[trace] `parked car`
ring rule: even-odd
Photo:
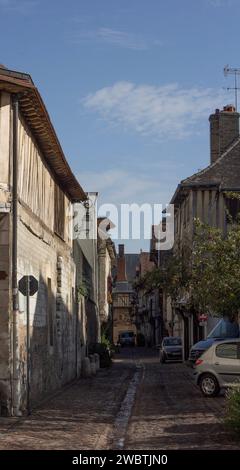
[[[218,341],[213,343],[211,347],[201,355],[201,357],[196,360],[194,367],[194,375],[196,384],[199,386],[203,394],[208,397],[213,397],[217,395],[222,388],[235,387],[240,385],[240,339],[231,339],[233,340]]]
[[[189,362],[193,365],[196,360],[216,341],[235,338],[240,338],[240,328],[238,323],[234,320],[229,319],[228,317],[223,317],[217,324],[209,334],[205,340],[200,341],[192,346],[189,357]]]
[[[175,361],[180,360],[182,361],[183,357],[183,353],[182,342],[180,337],[176,337],[171,336],[167,337],[164,337],[160,346],[160,363],[164,363],[169,360]]]
[[[127,346],[135,346],[135,335],[133,331],[124,331],[119,334],[119,343],[122,347]]]

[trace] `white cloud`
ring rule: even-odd
[[[152,40],[148,38],[143,38],[139,35],[129,32],[122,31],[109,28],[105,27],[102,27],[95,30],[80,31],[76,31],[72,33],[71,42],[78,43],[85,41],[91,41],[99,43],[112,45],[129,49],[136,50],[147,50],[150,45],[154,46],[158,46],[162,45],[161,41],[156,39]]]
[[[160,139],[180,139],[199,132],[199,126],[207,119],[209,114],[217,107],[221,108],[226,100],[227,94],[223,91],[217,91],[211,88],[205,89],[195,87],[187,89],[182,88],[177,84],[172,84],[161,86],[139,85],[127,81],[123,82],[118,82],[111,86],[103,88],[86,96],[82,101],[83,106],[87,109],[91,111],[97,112],[99,116],[111,124],[119,126],[128,131],[133,130],[139,134],[155,136]]]
[[[152,173],[151,164],[146,163],[144,167],[140,165],[137,174],[132,170],[110,169],[95,172],[93,171],[81,172],[79,175],[79,180],[81,184],[86,191],[95,191],[99,192],[99,202],[111,204],[134,203],[140,204],[147,203],[159,203],[166,204],[170,199],[171,194],[175,188],[179,178],[179,171],[181,164],[174,164],[174,162],[163,162],[159,161],[157,172],[154,164]],[[158,179],[161,173],[161,181]]]
[[[81,183],[87,191],[98,191],[101,199],[106,203],[116,204],[130,202],[137,202],[142,192],[148,191],[153,186],[153,182],[147,177],[136,176],[124,170],[112,169],[97,172],[91,171],[81,173],[79,177]]]
[[[170,200],[172,193],[176,186],[179,176],[179,169],[178,164],[174,164],[173,162],[159,161],[159,171],[155,172],[153,176],[150,171],[149,164],[145,163],[145,168],[138,169],[138,172],[116,169],[111,169],[99,171],[95,171],[81,172],[78,179],[86,191],[99,191],[98,206],[98,216],[108,216],[112,217],[112,214],[106,214],[106,207],[102,207],[103,204],[111,204],[115,205],[118,211],[118,223],[120,223],[120,215],[121,213],[120,204],[136,204],[141,205],[146,203],[151,204],[162,204],[163,208]],[[120,237],[120,225],[117,232],[111,232],[115,242],[125,243],[128,252],[138,252],[141,248],[149,250],[149,239],[151,227],[151,220],[145,227],[147,239],[144,240],[143,225],[141,225],[140,240],[118,240],[114,238]]]

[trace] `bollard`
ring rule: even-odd
[[[94,355],[95,359],[96,371],[100,368],[100,358],[98,353],[95,353]]]
[[[87,378],[91,376],[92,375],[91,372],[91,366],[90,359],[87,357],[85,357],[82,361],[82,377]]]
[[[90,362],[91,371],[91,375],[94,375],[92,376],[96,375],[96,366],[94,354],[89,356]]]

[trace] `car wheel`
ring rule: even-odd
[[[220,388],[217,379],[211,374],[205,374],[201,376],[199,382],[199,386],[204,396],[209,397],[214,397],[218,395],[220,391]]]

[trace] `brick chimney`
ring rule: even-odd
[[[214,114],[210,115],[209,119],[210,123],[210,152],[211,164],[215,162],[219,157],[227,148],[239,135],[239,114],[233,105],[227,105],[222,110],[216,109]]]
[[[120,244],[119,247],[119,253],[117,259],[117,282],[126,281],[127,281],[126,270],[126,263],[124,249],[124,244]]]

